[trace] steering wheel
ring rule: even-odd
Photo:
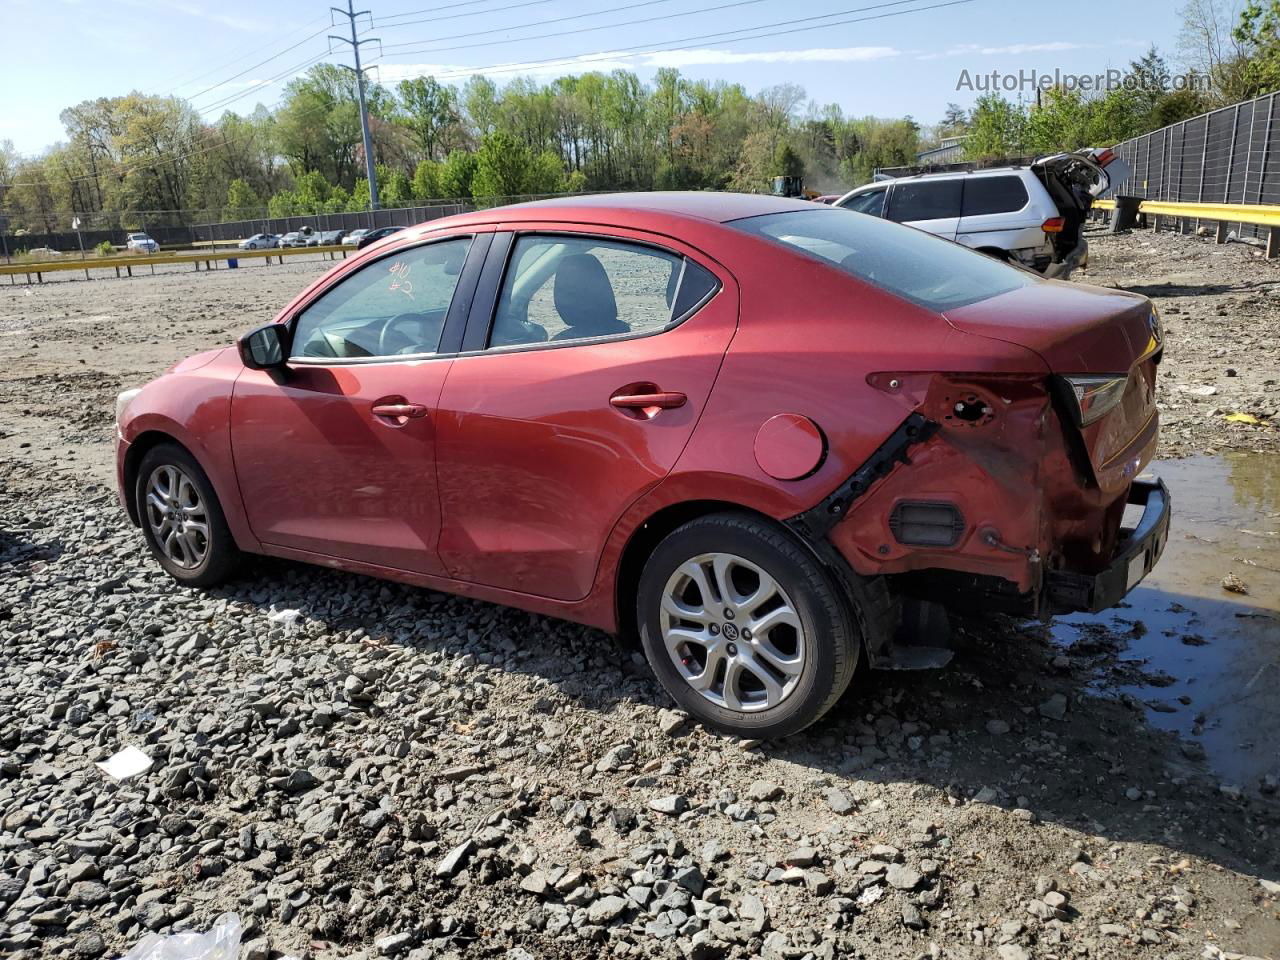
[[[378,354],[382,356],[405,353],[429,352],[418,349],[422,338],[395,328],[399,324],[413,324],[417,326],[419,335],[428,321],[426,314],[418,312],[405,312],[391,317],[383,323],[378,336]]]

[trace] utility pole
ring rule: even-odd
[[[357,39],[356,20],[359,16],[368,15],[369,11],[353,11],[353,0],[347,0],[347,8],[331,7],[332,11],[349,19],[351,34],[350,39],[330,34],[329,39],[351,44],[354,58],[354,69],[357,85],[360,119],[361,123],[367,180],[369,185],[371,210],[378,210],[379,203],[375,164],[369,125],[365,93],[365,79],[361,64],[360,51],[361,44],[380,42],[376,37],[363,40]]]

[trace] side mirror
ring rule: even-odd
[[[282,369],[285,365],[289,350],[289,332],[286,325],[277,323],[269,323],[246,334],[238,340],[238,348],[243,364],[250,369]]]

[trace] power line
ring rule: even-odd
[[[198,107],[197,112],[202,115],[210,113],[251,95],[264,88],[269,87],[285,77],[291,76],[328,57],[330,52],[326,51],[308,58],[286,69],[239,92],[230,94],[203,107]]]
[[[704,42],[720,42],[726,40],[749,41],[901,16],[970,3],[975,0],[949,0],[924,6],[873,15],[780,30],[769,30],[770,24],[683,38],[679,40],[625,46],[595,55],[572,55],[478,67],[471,66],[433,74],[438,80],[481,73],[499,73],[526,70],[531,67],[560,64],[572,65],[642,55],[647,52],[670,52],[692,48]],[[890,0],[884,2],[837,12],[777,22],[773,25],[798,24],[861,12],[916,3],[920,0]],[[383,58],[411,56],[422,53],[439,53],[458,48],[431,48],[396,52]],[[543,37],[524,39],[541,39],[577,32],[567,31],[561,34],[550,34]],[[748,36],[735,36],[755,31],[767,31]]]
[[[227,78],[185,98],[189,100],[197,100],[205,94],[224,86],[252,71],[280,57],[326,32],[329,27],[322,27],[321,29],[265,59]]]
[[[642,0],[637,2],[587,13],[542,20],[534,22],[438,37],[430,41],[418,40],[387,44],[386,48],[409,46],[426,42],[434,43],[450,40],[503,33],[567,21],[577,21],[581,19],[672,2],[672,0]],[[460,49],[540,39],[544,36],[560,36],[671,19],[705,13],[733,7],[758,4],[766,0],[737,0],[735,2],[709,7],[671,13],[661,16],[626,21],[552,34],[508,39],[445,49]]]
[[[452,14],[446,17],[438,17],[438,12],[462,7],[475,6],[481,3],[492,2],[492,0],[466,0],[466,2],[455,3],[437,7],[421,9],[375,18],[375,23],[385,26],[403,26],[411,23],[432,22],[443,20],[490,14],[507,10],[552,2],[552,0],[526,0],[505,6],[459,14]],[[396,23],[389,22],[390,20],[420,14],[431,14],[433,15],[419,20]]]
[[[182,88],[211,75],[217,73],[246,59],[274,46],[281,38],[276,38],[266,43],[255,47],[226,62],[183,80],[176,86],[169,90],[168,95],[171,95]],[[324,18],[316,18],[289,32],[293,34],[299,32],[315,24],[324,22]]]

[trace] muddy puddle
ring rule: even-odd
[[[1129,697],[1142,704],[1151,724],[1178,732],[1185,738],[1180,750],[1190,760],[1206,759],[1212,772],[1224,783],[1253,793],[1268,779],[1271,790],[1280,776],[1280,457],[1259,453],[1159,461],[1150,469],[1168,483],[1175,515],[1164,557],[1149,577],[1127,597],[1126,606],[1095,615],[1076,615],[1056,620],[1052,635],[1074,656],[1096,663],[1094,689],[1109,695]],[[1228,592],[1222,583],[1232,573],[1246,593]]]

